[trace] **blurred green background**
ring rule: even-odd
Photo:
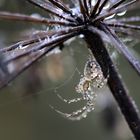
[[[87,118],[80,121],[71,121],[64,118],[49,107],[49,105],[52,105],[63,112],[71,112],[80,108],[85,103],[77,103],[69,105],[60,100],[57,96],[57,94],[61,94],[64,98],[69,99],[75,98],[81,96],[76,93],[75,88],[80,79],[80,72],[82,75],[84,66],[89,54],[85,42],[78,38],[72,41],[67,42],[66,46],[62,53],[54,56],[45,57],[23,73],[7,87],[0,91],[0,139],[3,140],[79,140],[118,140],[131,140],[133,137],[128,127],[120,113],[118,108],[110,92],[107,87],[105,87],[99,91],[96,103],[95,111],[89,114]],[[5,47],[23,38],[37,30],[44,30],[48,27],[28,23],[20,22],[4,21],[0,20],[0,47]],[[134,99],[140,109],[140,96],[139,91],[140,79],[122,56],[117,56],[115,63],[130,94]],[[46,16],[48,15],[42,10],[33,6],[24,0],[0,0],[0,10],[30,14],[40,14]],[[130,46],[139,54],[140,52],[140,44],[133,45],[132,41]],[[132,13],[134,15],[140,14],[138,9]]]

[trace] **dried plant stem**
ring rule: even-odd
[[[132,4],[133,4],[139,1],[136,0],[133,0],[121,6],[116,9],[111,9],[113,8],[110,9],[106,12],[105,12],[102,14],[98,16],[96,17],[98,18],[93,19],[93,22],[95,22],[103,20],[108,17],[114,14],[125,11],[127,7],[128,8],[132,6]]]
[[[52,20],[42,17],[34,17],[22,14],[15,13],[5,12],[4,11],[2,12],[1,10],[0,15],[0,19],[12,21],[12,20],[15,21],[30,22],[36,24],[40,24],[55,25],[69,26],[73,26],[76,24],[69,22],[66,21]]]
[[[110,24],[107,23],[108,26],[113,27],[119,27],[129,29],[136,30],[136,31],[140,30],[140,26],[136,25],[132,25],[121,23],[114,23],[112,24],[108,23]]]
[[[102,40],[98,34],[91,31],[87,31],[85,34],[85,39],[90,49],[97,61],[100,65],[103,71],[105,78],[108,74],[108,85],[115,99],[119,106],[121,111],[125,118],[133,134],[137,140],[139,140],[140,138],[140,118],[138,109],[134,103],[133,99],[129,96],[126,90],[123,85],[121,80],[110,57],[106,49]]]
[[[38,7],[41,9],[44,9],[42,10],[49,12],[47,13],[51,13],[51,14],[56,16],[56,17],[64,19],[70,22],[73,22],[75,20],[73,18],[64,16],[65,15],[61,15],[63,14],[61,13],[53,7],[54,6],[49,3],[50,2],[44,1],[46,2],[33,0],[28,0],[29,2]]]
[[[96,15],[97,16],[100,14],[104,7],[107,3],[109,0],[104,0],[100,7],[99,8],[99,9]]]

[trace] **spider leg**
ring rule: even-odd
[[[88,104],[82,108],[76,111],[71,113],[72,114],[67,114],[67,118],[70,120],[71,120],[75,121],[80,120],[87,117],[88,113],[89,113],[94,110],[94,103],[90,104],[92,103]]]
[[[57,94],[58,98],[62,100],[64,102],[69,104],[78,102],[82,100],[85,100],[81,97],[82,98],[77,98],[68,100],[62,97],[61,95]]]
[[[71,113],[67,113],[61,112],[61,111],[56,109],[52,106],[51,105],[49,106],[59,114],[63,116],[63,117],[68,119],[69,120],[75,121],[80,120],[87,117],[87,114],[94,110],[94,103],[89,103],[91,104],[88,104],[82,108],[78,110]]]
[[[63,116],[63,117],[68,119],[71,120],[75,121],[80,120],[87,117],[87,114],[94,110],[95,102],[95,100],[96,96],[92,95],[92,96],[87,94],[86,92],[83,96],[83,100],[86,100],[87,102],[85,106],[80,109],[77,110],[71,113],[67,113],[61,112],[61,111],[56,109],[52,106],[51,105],[49,106],[59,114]],[[61,96],[60,97],[61,99]],[[63,101],[63,98],[62,99]],[[66,101],[67,103],[67,100]]]

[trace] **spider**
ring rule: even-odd
[[[107,80],[108,79],[105,79],[102,71],[100,66],[96,60],[92,57],[90,57],[87,61],[84,68],[84,73],[80,80],[78,84],[75,88],[77,93],[79,93],[83,96],[80,98],[76,98],[71,100],[67,100],[62,97],[58,94],[58,97],[63,101],[69,104],[76,102],[78,102],[82,100],[86,101],[86,103],[84,107],[80,109],[69,114],[65,113],[62,112],[56,109],[52,106],[50,107],[52,108],[57,112],[63,116],[69,119],[70,120],[81,120],[82,118],[86,118],[88,113],[89,113],[93,110],[94,110],[95,103],[96,97],[98,90],[99,89],[103,87],[106,84]]]

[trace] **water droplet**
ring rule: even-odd
[[[119,16],[121,16],[125,15],[126,11],[127,10],[124,11],[116,14]]]
[[[108,3],[102,8],[105,10],[106,10],[110,7],[110,3]]]
[[[82,34],[79,35],[80,38],[84,38],[84,35]]]
[[[104,19],[106,20],[111,19],[116,15],[114,14],[110,16],[106,18]]]
[[[83,114],[82,117],[85,118],[87,117],[87,114]]]
[[[41,15],[37,13],[34,13],[30,15],[32,16],[30,17],[39,18],[41,17]]]
[[[96,2],[96,0],[92,0],[92,4],[91,2],[92,6],[95,6]]]
[[[7,66],[7,68],[9,73],[13,73],[15,70],[15,64],[13,63],[9,63]]]

